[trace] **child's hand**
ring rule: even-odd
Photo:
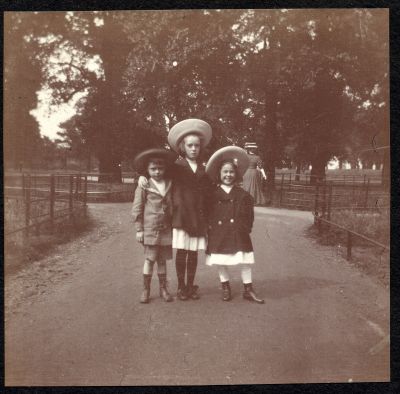
[[[144,239],[144,235],[143,231],[138,231],[136,234],[136,240],[141,243],[143,243]]]
[[[138,180],[138,186],[144,189],[148,187],[149,185],[149,183],[146,177],[142,176],[140,176]]]

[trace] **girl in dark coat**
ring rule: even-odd
[[[207,224],[205,214],[205,197],[210,189],[211,184],[200,159],[202,150],[210,142],[212,131],[209,124],[199,119],[186,119],[173,126],[168,135],[168,141],[172,149],[181,156],[176,162],[171,172],[173,183],[173,212],[172,225],[173,229],[172,240],[172,245],[176,251],[176,270],[178,282],[177,298],[181,300],[199,299],[198,288],[194,283],[197,268],[198,250],[206,250],[206,242]],[[143,179],[139,179],[139,186],[146,187]]]
[[[223,292],[222,299],[228,302],[231,298],[231,292],[229,280],[228,266],[241,264],[241,274],[244,287],[243,297],[248,300],[264,304],[264,300],[258,298],[252,287],[252,276],[251,265],[255,263],[253,248],[250,235],[254,219],[253,204],[253,197],[234,183],[239,181],[248,165],[248,159],[244,150],[237,147],[225,147],[214,153],[208,162],[206,170],[212,180],[216,180],[218,185],[210,195],[208,203],[208,244],[206,254],[206,265],[217,265]]]

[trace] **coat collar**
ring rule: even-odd
[[[220,200],[232,200],[238,197],[240,194],[241,189],[237,186],[235,184],[229,193],[227,193],[218,185],[216,194],[219,201]]]
[[[165,181],[166,184],[165,189],[165,195],[163,196],[158,189],[154,182],[150,177],[149,180],[149,187],[145,189],[149,192],[151,192],[160,195],[161,197],[165,197],[168,193],[171,188],[172,182],[171,184],[171,180],[167,179]]]
[[[180,157],[175,163],[183,167],[187,172],[188,170],[191,174],[198,175],[202,175],[205,171],[204,166],[202,162],[197,162],[197,169],[195,173],[193,171],[188,162],[185,158]]]

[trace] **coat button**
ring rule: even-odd
[[[233,218],[229,220],[231,221],[229,222],[234,223],[234,219]]]
[[[218,225],[222,225],[222,221],[218,221]]]

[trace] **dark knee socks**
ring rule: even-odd
[[[186,261],[187,251],[182,249],[178,249],[176,253],[176,270],[178,282],[178,288],[184,288],[185,286],[185,279],[186,265]]]
[[[189,287],[193,285],[197,267],[197,259],[198,255],[197,251],[188,251],[187,268],[187,284]]]
[[[182,249],[178,249],[176,255],[176,268],[178,283],[178,287],[181,288],[185,287],[185,275],[187,271],[187,284],[189,287],[194,285],[193,284],[196,273],[197,267],[197,259],[198,255],[197,251],[187,251]]]

